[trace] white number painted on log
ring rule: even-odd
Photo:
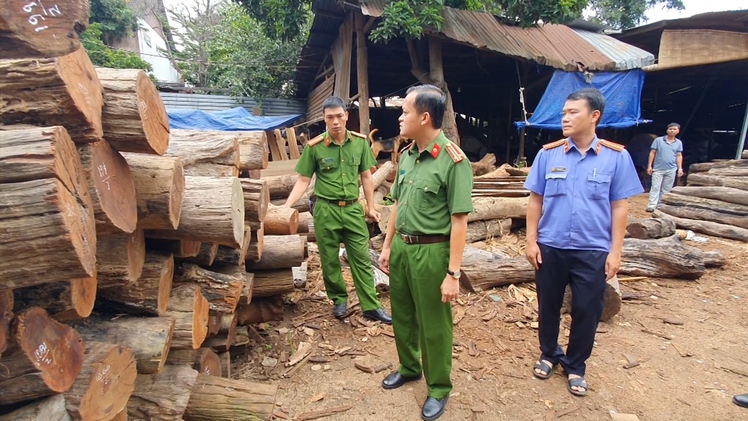
[[[79,82],[77,85],[79,90],[84,97],[85,100],[88,105],[91,105],[91,97],[88,88],[84,85]]]
[[[49,353],[50,351],[46,343],[42,342],[34,351],[34,357],[37,363],[39,364],[43,363],[47,365],[52,365],[52,358],[49,357]]]
[[[138,105],[140,112],[141,117],[144,122],[148,119],[147,110],[148,112],[148,107],[147,103],[143,100],[138,101]]]
[[[111,370],[111,365],[107,364],[99,373],[97,373],[96,379],[98,382],[102,382],[107,385],[110,381],[110,379],[106,377],[107,375]]]
[[[108,172],[105,164],[101,164],[97,167],[98,169],[100,178],[102,179],[102,182],[106,183],[107,187],[107,190],[109,191],[112,189],[108,180],[112,177],[108,175]]]
[[[56,17],[61,15],[58,4],[56,4],[50,8],[45,8],[41,1],[37,2],[31,2],[23,6],[22,10],[31,15],[28,20],[31,25],[35,26],[35,31],[39,32],[49,28],[49,25],[37,26],[41,21],[46,21],[46,17]],[[34,13],[34,7],[40,7],[42,14]]]

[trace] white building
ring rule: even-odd
[[[157,31],[153,29],[145,20],[138,18],[139,29],[136,35],[138,44],[138,52],[142,60],[150,63],[153,69],[153,74],[158,81],[165,82],[179,82],[179,75],[176,69],[172,65],[168,58],[163,52],[167,48],[166,42]]]

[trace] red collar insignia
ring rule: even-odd
[[[433,158],[437,158],[438,155],[441,149],[441,148],[436,142],[430,152]]]

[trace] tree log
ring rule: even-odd
[[[215,243],[201,243],[199,250],[197,255],[193,257],[187,258],[186,261],[206,266],[211,266],[214,262],[218,252],[219,244]]]
[[[8,333],[10,324],[13,318],[14,298],[13,290],[9,289],[0,290],[0,357],[7,347],[8,343]]]
[[[5,60],[0,61],[0,122],[7,124],[26,124],[46,126],[65,126],[74,142],[80,144],[100,141],[103,137],[102,112],[104,101],[102,88],[95,70],[85,50],[81,48],[71,53],[57,58]]]
[[[385,182],[395,168],[393,161],[387,161],[373,173],[372,176],[373,191],[374,191]],[[363,185],[359,189],[359,201],[365,200]]]
[[[683,218],[714,222],[748,229],[748,216],[745,212],[748,208],[748,206],[742,205],[731,204],[710,199],[697,198],[686,196],[676,195],[669,193],[663,197],[659,209],[664,212],[671,215]]]
[[[510,233],[512,225],[512,220],[507,218],[508,219],[488,220],[487,221],[479,220],[468,223],[466,242],[471,243],[488,239],[488,238],[501,237]]]
[[[178,157],[182,160],[185,176],[234,177],[238,177],[239,173],[240,160],[239,145],[236,134],[232,132],[176,129],[170,131],[169,146],[165,155]]]
[[[265,182],[265,180],[259,180],[243,179],[240,180],[244,194],[245,220],[251,222],[262,222],[266,216],[270,202],[269,191]]]
[[[221,361],[217,354],[210,348],[200,348],[195,350],[175,350],[169,353],[167,364],[179,366],[188,366],[195,369],[201,374],[212,376],[221,376]]]
[[[10,413],[4,415],[0,415],[0,421],[73,421],[66,409],[64,395],[58,394],[52,396],[34,401]]]
[[[265,182],[268,188],[268,191],[271,199],[286,199],[290,194],[298,178],[298,174],[282,174],[284,175],[270,176],[263,176],[262,178]]]
[[[715,176],[720,177],[744,177],[748,176],[748,167],[730,167],[726,168],[716,168],[710,169],[707,173],[707,175]]]
[[[128,417],[127,409],[126,408],[121,411],[121,412],[114,416],[110,421],[128,421],[129,418]]]
[[[269,420],[275,407],[275,400],[277,392],[277,385],[270,385],[199,374],[185,412],[185,419],[199,421],[229,421],[247,419],[255,419]]]
[[[744,191],[748,191],[748,180],[734,177],[719,177],[710,175],[696,174],[688,174],[688,186],[700,185],[707,186],[719,186],[739,189]]]
[[[715,236],[748,242],[748,229],[746,229],[714,222],[690,219],[673,216],[657,208],[653,213],[653,216],[660,218],[670,219],[674,221],[677,227]]]
[[[264,243],[264,225],[262,222],[258,228],[252,228],[251,234],[251,238],[246,257],[245,262],[257,262],[261,259],[263,255]]]
[[[730,203],[748,205],[748,192],[743,190],[727,187],[721,187],[711,186],[707,187],[695,186],[676,186],[670,191],[673,193],[688,196],[719,200]]]
[[[658,278],[698,279],[705,273],[704,257],[693,248],[686,249],[676,236],[651,240],[644,240],[629,238],[624,240],[621,262],[619,273],[634,276],[644,276]]]
[[[221,370],[222,368],[221,376],[225,378],[231,378],[231,358],[230,351],[226,351],[218,354],[219,358],[221,362]]]
[[[251,303],[238,306],[236,311],[237,317],[237,326],[243,326],[252,325],[266,322],[283,320],[284,314],[283,302],[281,297],[277,296],[270,296],[272,297],[262,298],[253,297]]]
[[[748,160],[740,159],[742,160],[726,160],[716,161],[704,163],[695,163],[690,165],[689,169],[689,173],[706,172],[712,169],[718,168],[741,167],[748,167]],[[690,180],[690,174],[689,176],[689,182]]]
[[[66,281],[59,281],[51,283],[13,290],[16,313],[31,307],[42,307],[55,319],[59,321],[65,321],[88,317],[93,309],[95,304],[97,287],[97,276],[81,278]]]
[[[488,251],[470,247],[466,247],[463,256],[461,285],[470,292],[474,292],[512,284],[535,281],[535,270],[524,257],[504,258]]]
[[[145,71],[136,69],[123,69],[95,68],[104,90],[105,104],[103,110],[103,126],[106,139],[112,147],[121,152],[132,152],[161,155],[166,152],[169,142],[169,126],[167,113],[162,100],[155,86],[148,76]]]
[[[180,421],[183,417],[186,406],[194,388],[198,374],[197,370],[184,366],[166,366],[158,373],[154,375],[139,374],[135,382],[135,387],[127,406],[128,415],[138,420],[142,419],[166,421]]]
[[[222,313],[233,313],[238,303],[244,284],[244,277],[233,274],[220,273],[216,271],[204,269],[192,263],[180,263],[176,268],[174,281],[175,286],[188,285],[195,285],[199,287],[203,295],[209,304],[210,310]],[[220,268],[211,268],[215,270],[220,270]],[[234,271],[230,269],[224,271]]]
[[[305,242],[303,236],[297,235],[265,235],[264,240],[262,258],[256,262],[250,261],[246,263],[247,271],[275,269],[285,269],[300,265],[304,261],[305,255]]]
[[[502,198],[486,197],[475,197],[473,200],[474,211],[468,214],[468,221],[490,220],[512,218],[524,219],[526,217],[529,198],[525,197],[514,198],[500,197]]]
[[[239,305],[246,305],[252,302],[254,283],[254,273],[244,272],[244,277],[245,281],[241,296],[240,295]]]
[[[122,233],[116,233],[99,236],[97,248],[97,276],[100,282],[106,287],[118,284],[125,280],[129,282],[136,282],[141,275],[145,261],[146,248],[144,235],[142,229],[136,229],[132,234]]]
[[[265,235],[292,235],[297,233],[298,229],[298,215],[299,213],[296,209],[270,204],[267,209],[267,213],[263,221],[264,231]]]
[[[622,306],[622,297],[620,291],[620,286],[616,275],[614,277],[606,282],[606,287],[604,293],[604,308],[599,321],[607,321],[619,313]],[[570,285],[567,285],[563,301],[562,312],[567,313],[571,313],[572,305],[572,294]]]
[[[249,131],[247,132],[237,132],[238,138],[240,154],[240,162],[239,167],[241,171],[258,170],[267,168],[268,162],[268,154],[267,137],[264,131]]]
[[[311,227],[313,230],[313,220],[312,216],[310,212],[299,212],[299,221],[298,234],[310,234],[310,222],[311,220]]]
[[[0,244],[0,255],[14,257],[0,260],[0,288],[16,288],[63,280],[92,276],[95,272],[96,241],[92,210],[84,208],[73,194],[72,195],[58,179],[43,179],[31,181],[5,184],[0,184],[0,230],[3,234]]]
[[[42,308],[31,308],[17,315],[11,326],[9,347],[3,355],[3,374],[0,378],[0,406],[43,397],[68,390],[73,384],[81,370],[83,363],[85,348],[81,337],[73,328],[59,323],[50,318]]]
[[[164,317],[116,317],[111,319],[100,317],[90,317],[84,320],[76,321],[72,325],[80,334],[86,343],[95,342],[105,342],[113,344],[124,344],[133,351],[137,366],[137,373],[154,374],[160,372],[164,365],[170,348],[171,338],[174,328],[174,320]]]
[[[185,176],[185,192],[180,222],[177,230],[148,230],[147,236],[155,238],[178,239],[187,239],[204,242],[213,242],[237,248],[241,247],[243,241],[245,213],[243,195],[241,184],[237,178],[225,178]]]
[[[201,250],[202,243],[198,241],[188,240],[176,240],[154,239],[146,239],[146,247],[150,250],[158,250],[172,253],[175,258],[188,258],[197,256]]]
[[[200,288],[192,284],[177,286],[173,289],[168,308],[167,315],[171,317],[175,320],[175,328],[172,337],[171,349],[198,349],[207,336],[207,327],[209,315],[209,303],[200,291]]]
[[[180,220],[185,191],[185,180],[182,164],[179,158],[130,153],[122,153],[132,171],[136,195],[139,228],[172,230],[178,227]]]
[[[216,335],[220,329],[221,317],[222,313],[214,311],[210,311],[208,322],[207,335],[209,337]]]
[[[296,289],[293,281],[293,273],[290,267],[285,269],[254,271],[255,277],[254,276],[253,297],[265,297],[284,294],[293,292]]]
[[[291,208],[295,209],[300,212],[310,212],[310,192],[305,192],[300,199],[291,205]],[[284,206],[287,199],[283,198],[284,199],[271,199],[270,204],[277,206]]]
[[[78,150],[92,200],[97,232],[102,233],[122,231],[131,234],[137,226],[137,204],[134,181],[127,161],[105,141],[100,141],[95,143],[79,146]]]
[[[163,316],[166,312],[170,299],[174,270],[174,259],[170,253],[151,251],[147,251],[141,276],[135,281],[130,281],[125,278],[119,280],[109,278],[99,284],[98,296],[109,302],[100,309],[119,310],[120,307],[131,313]]]
[[[248,250],[251,243],[251,229],[249,226],[245,226],[244,240],[241,249],[232,248],[225,246],[219,246],[216,255],[214,262],[224,265],[244,266]]]
[[[650,219],[645,219],[630,221],[627,226],[626,230],[631,238],[642,239],[654,239],[672,236],[675,234],[676,225],[672,220],[657,218],[652,218]]]
[[[97,342],[87,342],[83,366],[78,377],[70,389],[64,393],[67,409],[73,419],[80,420],[105,421],[111,419],[125,408],[128,400],[134,388],[134,383],[137,375],[135,359],[132,351],[119,345]]]

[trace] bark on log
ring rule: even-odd
[[[138,374],[135,384],[134,390],[127,405],[128,416],[138,420],[143,419],[165,421],[178,421],[182,420],[187,403],[195,385],[198,374],[197,370],[184,366],[170,366],[166,365],[159,373],[152,375]]]
[[[704,262],[705,268],[716,268],[723,267],[727,264],[727,260],[721,252],[717,250],[707,251],[703,251],[697,247],[689,246],[683,246],[688,250],[690,250],[697,254],[700,254]]]
[[[744,205],[731,204],[711,199],[694,198],[687,196],[676,195],[669,193],[663,197],[659,206],[660,210],[671,215],[684,218],[715,222],[748,229],[748,206]]]
[[[210,376],[221,376],[221,361],[217,354],[210,348],[200,348],[195,350],[175,350],[169,353],[167,364],[177,366],[188,366],[198,371],[198,373]]]
[[[693,186],[676,186],[670,191],[673,193],[688,196],[719,200],[730,203],[748,205],[748,192],[743,190],[727,187],[721,187],[711,186],[707,187]]]
[[[267,168],[268,162],[268,154],[267,137],[265,131],[250,131],[237,133],[240,153],[240,162],[239,167],[241,171],[258,170]]]
[[[221,318],[221,313],[213,311],[210,311],[208,322],[207,334],[208,338],[217,334],[220,328]]]
[[[719,186],[739,189],[744,191],[748,191],[748,180],[732,177],[719,177],[710,175],[696,174],[689,174],[687,182],[689,186],[699,185],[708,186]]]
[[[105,141],[100,141],[95,143],[79,146],[78,150],[92,200],[97,232],[102,233],[122,231],[131,234],[137,226],[137,204],[134,180],[127,162],[121,154],[115,150]]]
[[[298,229],[298,216],[299,212],[295,209],[269,204],[266,215],[263,221],[264,231],[265,235],[292,235],[297,233]]]
[[[77,0],[46,8],[33,2],[20,1],[8,2],[0,11],[0,43],[3,47],[0,53],[0,59],[22,58],[27,57],[41,58],[62,56],[80,49],[81,45],[78,34],[86,30],[89,20],[89,2]]]
[[[124,278],[119,280],[111,278],[101,282],[98,287],[98,296],[108,302],[102,304],[101,309],[110,312],[121,308],[130,313],[163,316],[166,312],[170,299],[174,270],[174,257],[169,253],[153,251],[147,251],[141,276],[135,281],[130,281]]]
[[[703,163],[694,163],[689,166],[689,174],[699,172],[706,172],[712,169],[718,168],[739,167],[748,167],[748,160],[740,159],[742,160],[726,160]],[[689,176],[689,182],[690,180],[690,174]]]
[[[229,421],[245,419],[256,419],[269,420],[275,407],[275,400],[277,392],[277,385],[270,385],[199,374],[185,412],[185,419],[199,421]]]
[[[669,219],[674,221],[677,227],[715,236],[748,242],[748,229],[741,228],[729,225],[708,221],[697,220],[673,216],[660,209],[656,209],[653,213],[653,217]]]
[[[480,220],[468,223],[466,242],[468,243],[472,243],[485,240],[489,238],[501,237],[510,233],[512,225],[512,219],[499,219],[497,220]]]
[[[109,286],[123,281],[134,282],[141,276],[145,260],[146,248],[144,235],[142,229],[136,229],[132,234],[122,233],[116,233],[99,236],[97,247],[97,277],[103,285]]]
[[[78,420],[105,421],[110,420],[124,409],[134,388],[134,383],[137,375],[135,359],[132,351],[119,345],[99,342],[87,342],[83,366],[76,380],[70,389],[64,393],[67,409],[73,419]]]
[[[178,157],[182,160],[185,176],[234,177],[238,177],[240,161],[239,145],[236,134],[231,132],[175,129],[170,132],[169,146],[165,155],[169,156]]]
[[[394,170],[396,165],[391,161],[387,161],[373,173],[372,176],[373,191],[380,187],[387,179]],[[363,189],[363,185],[359,189],[359,201],[364,201],[365,197]]]
[[[297,235],[265,235],[264,240],[262,258],[256,262],[250,261],[246,263],[247,271],[277,269],[285,269],[300,265],[304,261],[305,255],[305,242],[303,236]]]
[[[284,175],[270,176],[263,176],[262,178],[265,182],[268,188],[268,191],[271,199],[286,199],[290,194],[298,178],[298,174],[282,174]]]
[[[102,88],[95,70],[85,50],[81,48],[71,53],[57,58],[5,60],[0,61],[0,122],[7,124],[26,124],[46,126],[65,126],[72,140],[79,144],[99,141],[103,138],[102,113],[104,101]]]
[[[489,251],[466,247],[463,256],[461,284],[467,291],[474,292],[489,289],[495,287],[534,281],[535,277],[534,269],[525,257],[504,258]]]
[[[310,212],[299,212],[299,221],[298,234],[310,234],[310,220],[311,222],[311,227],[313,230],[313,220],[312,216]]]
[[[270,201],[269,191],[264,180],[257,180],[244,179],[240,180],[242,187],[244,196],[245,216],[245,220],[249,222],[261,222],[265,219]]]
[[[220,273],[216,271],[204,269],[192,263],[181,263],[176,268],[174,281],[175,287],[185,285],[194,285],[199,287],[203,295],[209,304],[210,310],[222,313],[233,313],[238,303],[244,284],[244,277],[233,274]],[[221,268],[211,268],[219,270]]]
[[[263,255],[264,243],[264,227],[262,222],[258,228],[252,228],[251,234],[251,238],[246,257],[246,262],[256,262],[260,261]]]
[[[300,212],[309,212],[310,210],[309,202],[310,198],[310,193],[305,192],[300,199],[291,205],[291,208],[296,210]],[[271,199],[270,204],[277,206],[284,206],[287,198],[281,199]]]
[[[219,246],[214,260],[214,264],[240,266],[244,266],[246,260],[246,256],[251,242],[251,229],[249,226],[245,226],[244,239],[241,249],[232,248],[225,246]]]
[[[246,305],[252,302],[253,295],[254,281],[254,273],[244,272],[244,281],[245,279],[244,285],[241,296],[240,295],[239,305]]]
[[[114,416],[110,421],[128,421],[129,419],[127,412],[127,410],[126,408],[121,411],[121,412]]]
[[[95,342],[103,342],[126,345],[134,354],[138,373],[153,374],[160,372],[164,365],[170,348],[171,338],[174,328],[174,320],[164,317],[116,317],[111,319],[100,317],[90,317],[84,320],[77,321],[71,324],[80,334],[86,343]]]
[[[4,415],[0,415],[0,421],[73,421],[66,409],[64,395],[58,394],[52,396],[34,401],[14,411]]]
[[[226,351],[218,354],[219,358],[221,362],[221,370],[222,368],[221,376],[225,378],[231,378],[231,358],[230,351]]]
[[[42,307],[55,319],[59,321],[66,321],[88,317],[93,310],[96,298],[97,286],[97,277],[92,277],[80,278],[67,281],[60,281],[42,285],[38,285],[26,288],[19,288],[14,290],[15,312],[32,307]]]
[[[669,237],[675,234],[676,225],[672,220],[656,218],[635,220],[628,223],[626,230],[631,238],[642,239],[654,239],[666,237]]]
[[[720,177],[744,177],[748,176],[748,167],[743,167],[739,168],[735,167],[729,167],[727,168],[716,168],[710,169],[707,173],[707,175],[715,176]]]
[[[525,197],[517,198],[511,198],[477,197],[473,199],[474,211],[468,214],[468,221],[490,220],[512,218],[524,219],[526,217],[529,198]]]
[[[644,276],[658,278],[698,279],[705,273],[704,258],[692,248],[687,250],[676,236],[651,240],[642,240],[630,238],[624,240],[621,263],[619,273],[634,276]]]
[[[185,191],[185,180],[182,164],[179,158],[130,153],[122,153],[132,171],[136,195],[139,228],[172,230],[178,227],[180,220]]]
[[[3,355],[3,374],[0,378],[0,406],[39,398],[68,390],[73,384],[81,370],[83,363],[85,349],[82,338],[73,328],[59,323],[50,318],[42,308],[31,308],[17,315],[11,326],[9,347]]]
[[[200,288],[192,284],[177,286],[173,289],[168,308],[167,315],[175,320],[175,328],[172,337],[171,349],[198,349],[207,336],[207,326],[209,315],[209,303],[200,291]]]
[[[253,297],[265,297],[284,294],[293,292],[296,289],[293,281],[293,274],[290,267],[285,269],[254,271],[255,277],[254,276]]]
[[[200,251],[202,243],[198,241],[186,240],[175,240],[153,239],[146,239],[146,247],[150,250],[158,250],[172,253],[175,258],[188,258],[197,256]]]
[[[180,222],[177,230],[149,230],[146,235],[155,238],[178,239],[186,239],[204,242],[213,242],[240,249],[243,241],[245,212],[242,188],[238,178],[197,177],[185,176],[185,192]]]
[[[0,289],[24,287],[61,280],[88,277],[95,274],[96,235],[93,223],[93,211],[82,206],[79,201],[58,179],[43,179],[31,181],[5,184],[0,184],[0,197],[4,198],[0,204],[0,230],[3,234],[0,244],[0,256],[13,256],[12,259],[0,259]]]
[[[95,68],[104,90],[105,103],[102,114],[105,137],[112,147],[121,152],[132,152],[161,155],[166,152],[169,142],[169,126],[167,113],[162,100],[154,84],[143,70],[126,69]]]
[[[252,325],[266,322],[283,320],[284,313],[283,302],[279,296],[263,298],[253,297],[251,303],[238,306],[236,311],[237,317],[237,326],[243,326]]]
[[[14,298],[13,290],[8,289],[4,290],[0,290],[0,358],[7,347],[8,343],[8,333],[10,324],[13,318]]]
[[[219,244],[215,243],[201,243],[199,250],[197,255],[193,257],[187,258],[186,261],[194,263],[205,266],[211,266],[214,262],[218,252]]]
[[[607,321],[619,313],[622,306],[622,297],[620,291],[620,286],[616,275],[614,277],[606,282],[606,287],[604,293],[604,308],[599,321]],[[562,312],[567,313],[571,313],[572,307],[572,295],[570,286],[567,285],[563,301]]]

